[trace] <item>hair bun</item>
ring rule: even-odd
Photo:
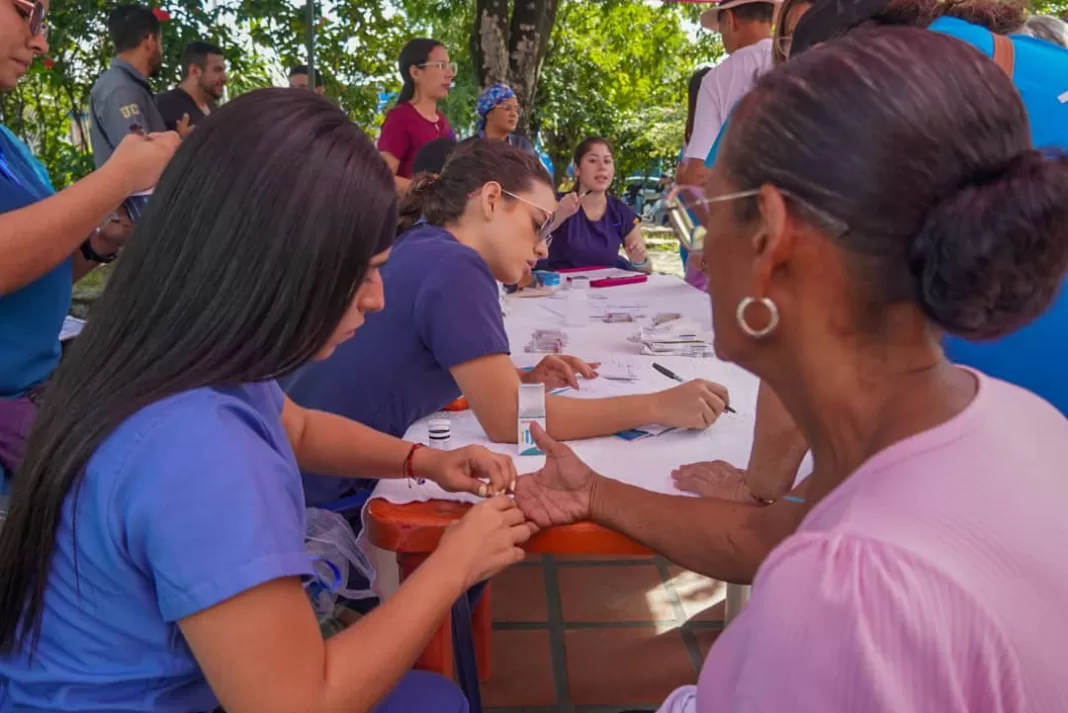
[[[1063,282],[1068,265],[1068,156],[1028,150],[988,176],[978,177],[935,206],[910,244],[910,269],[918,281],[919,302],[930,318],[951,333],[970,339],[994,338],[1025,325],[1046,310]]]

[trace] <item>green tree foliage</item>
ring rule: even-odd
[[[539,137],[551,157],[558,177],[563,176],[575,146],[585,135],[602,135],[615,143],[618,177],[644,172],[656,164],[671,167],[681,146],[688,75],[697,67],[713,61],[723,53],[716,37],[696,27],[701,5],[640,0],[559,0],[554,6],[555,20],[528,117],[531,136]],[[327,0],[316,9],[317,67],[328,94],[370,133],[376,132],[382,118],[379,94],[399,91],[400,81],[396,60],[402,45],[414,35],[440,38],[459,67],[454,90],[442,106],[461,137],[473,132],[475,104],[482,80],[487,79],[485,60],[474,60],[477,9],[495,4],[487,0]],[[106,37],[105,20],[114,0],[67,0],[51,5],[48,58],[37,61],[16,91],[0,96],[0,121],[27,140],[49,169],[56,186],[64,186],[86,173],[93,165],[86,145],[88,93],[97,76],[105,69],[112,53]],[[181,77],[178,59],[185,41],[202,38],[220,45],[228,55],[230,96],[284,81],[286,67],[305,63],[306,12],[301,0],[152,0],[171,17],[164,27],[166,66],[154,83],[159,91],[173,86]],[[1068,13],[1068,0],[1037,0],[1034,11],[1054,15]]]
[[[92,169],[92,161],[86,139],[89,127],[87,112],[89,92],[97,77],[107,66],[113,51],[107,38],[106,17],[115,3],[102,0],[68,0],[53,4],[48,17],[50,50],[47,57],[38,59],[15,91],[0,97],[0,120],[27,141],[48,168],[56,187],[66,186]],[[178,83],[182,73],[179,57],[186,42],[195,39],[211,41],[223,47],[227,53],[231,74],[246,80],[250,78],[264,79],[268,76],[267,63],[262,55],[245,50],[238,42],[233,8],[222,5],[207,6],[196,0],[168,0],[159,7],[171,18],[162,24],[166,57],[163,69],[154,82],[159,91]]]
[[[682,145],[688,78],[694,69],[715,59],[723,52],[716,36],[699,30],[694,34],[695,8],[676,4],[653,6],[639,0],[610,0],[600,3],[563,0],[539,87],[533,122],[543,138],[557,176],[562,176],[576,145],[587,135],[601,135],[614,143],[618,177],[644,172],[657,161],[672,166]]]

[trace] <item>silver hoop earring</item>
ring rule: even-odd
[[[779,322],[779,312],[776,304],[768,297],[755,298],[746,296],[739,304],[736,311],[736,318],[739,326],[745,334],[756,340],[767,336],[775,330]],[[749,325],[745,316],[748,307],[754,304],[761,304],[769,313],[769,323],[761,329],[755,329]]]

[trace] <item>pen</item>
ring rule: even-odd
[[[657,363],[653,363],[652,365],[654,369],[663,375],[680,383],[684,383],[684,379],[665,367]],[[725,407],[725,411],[729,413],[738,413],[729,405]]]

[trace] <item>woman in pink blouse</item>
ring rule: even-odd
[[[441,42],[426,38],[416,38],[406,44],[399,55],[399,67],[403,85],[394,108],[387,112],[378,142],[378,148],[395,176],[399,194],[406,192],[412,176],[412,165],[418,151],[429,142],[444,137],[456,138],[447,118],[438,110],[437,103],[447,97],[458,66],[450,60],[447,50]]]
[[[952,37],[912,28],[882,28],[827,42],[763,76],[735,110],[709,184],[686,194],[688,206],[704,224],[717,226],[704,243],[717,354],[755,373],[775,390],[812,447],[814,462],[800,526],[761,564],[749,605],[713,645],[696,685],[679,689],[662,705],[661,713],[1061,713],[1068,710],[1068,617],[1063,612],[1068,596],[1068,516],[1068,420],[1046,401],[1020,388],[947,362],[939,343],[943,332],[974,340],[994,338],[1027,324],[1047,308],[1068,270],[1068,156],[1033,149],[1026,110],[1007,73],[974,48]],[[678,521],[636,529],[630,525],[654,508],[667,512],[662,496],[628,497],[630,486],[590,472],[568,449],[538,434],[549,457],[542,472],[519,479],[518,503],[541,527],[586,518],[632,534],[656,549]]]

